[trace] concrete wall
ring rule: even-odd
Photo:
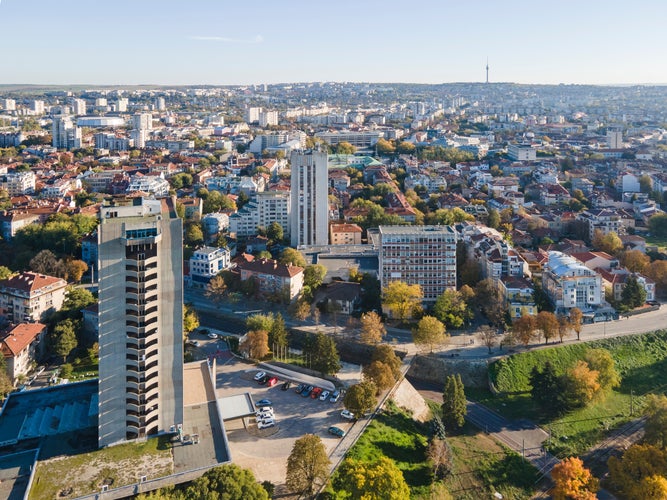
[[[443,384],[443,389],[446,377],[453,374],[460,374],[463,382],[466,387],[479,387],[488,388],[487,363],[482,360],[456,359],[445,359],[434,356],[421,355],[417,355],[408,373],[408,376],[420,380],[433,383]]]

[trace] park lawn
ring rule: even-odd
[[[492,498],[496,491],[502,494],[504,498],[520,500],[532,498],[535,488],[535,483],[538,478],[537,470],[517,454],[513,452],[470,424],[466,424],[462,431],[456,435],[448,437],[448,442],[453,453],[453,472],[443,481],[447,489],[456,500],[477,500],[481,498]]]
[[[105,483],[111,489],[138,482],[143,474],[150,480],[173,473],[173,459],[168,437],[159,437],[149,439],[142,443],[133,443],[117,445],[87,453],[59,456],[38,462],[33,485],[27,497],[31,500],[50,500],[61,497],[71,498],[98,492]]]
[[[667,237],[665,236],[657,236],[653,235],[649,236],[644,237],[648,245],[655,245],[661,248],[661,249],[665,249],[667,246]]]

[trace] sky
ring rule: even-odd
[[[422,0],[417,2],[385,0],[0,0],[0,84],[87,84],[236,85],[270,83],[331,81],[439,83],[484,81],[488,57],[490,82],[593,84],[667,84],[666,43],[667,0]]]

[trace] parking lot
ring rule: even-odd
[[[285,378],[279,376],[279,382],[272,387],[258,384],[253,378],[260,369],[233,358],[225,364],[219,364],[217,372],[217,394],[219,398],[249,392],[255,402],[267,398],[272,402],[277,426],[259,431],[253,418],[242,419],[224,422],[233,462],[243,467],[251,469],[259,481],[268,480],[276,484],[284,483],[287,459],[296,440],[303,435],[310,433],[320,436],[329,454],[341,442],[340,438],[330,435],[327,430],[331,426],[336,426],[347,432],[354,425],[340,416],[343,409],[342,396],[337,403],[304,397],[294,392],[298,383],[294,383],[287,391],[280,390]]]

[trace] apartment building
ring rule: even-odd
[[[46,314],[59,310],[65,300],[67,283],[64,279],[31,272],[23,272],[0,282],[0,307],[4,309],[8,320],[15,323],[26,322],[38,322],[45,319]]]
[[[578,260],[561,252],[551,251],[544,267],[542,277],[543,287],[558,312],[567,311],[575,307],[585,311],[602,305],[604,301],[604,291],[600,274],[588,268]]]

